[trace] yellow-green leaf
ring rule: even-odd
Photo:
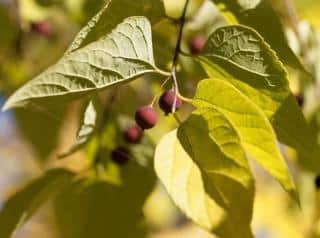
[[[157,147],[155,157],[155,168],[158,176],[165,186],[171,197],[179,208],[191,219],[197,224],[210,231],[222,237],[229,238],[235,237],[239,235],[244,238],[253,238],[250,226],[252,212],[254,189],[251,173],[248,167],[245,155],[238,143],[237,136],[230,125],[221,114],[216,111],[211,111],[201,110],[191,116],[182,126],[178,131],[173,131],[163,137]],[[208,123],[204,118],[211,119]]]
[[[290,91],[286,71],[276,54],[256,31],[247,27],[237,25],[233,26],[223,27],[211,34],[202,53],[199,58],[209,77],[226,80],[238,89],[249,99],[259,107],[270,120],[280,141],[292,147],[305,156],[310,163],[316,163],[319,153],[319,149],[316,143],[314,133],[310,128]]]
[[[208,79],[200,82],[197,89],[193,102],[194,105],[199,108],[211,108],[216,110],[223,114],[230,122],[240,137],[241,143],[246,152],[250,155],[276,179],[277,179],[282,186],[294,199],[298,200],[295,186],[292,180],[287,167],[277,145],[276,136],[270,123],[264,113],[240,91],[225,80],[217,79]]]

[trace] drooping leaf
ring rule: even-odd
[[[69,53],[83,46],[88,44],[98,38],[104,36],[109,33],[117,24],[125,19],[125,18],[133,16],[145,16],[153,23],[158,21],[165,16],[164,6],[162,0],[139,0],[135,1],[127,0],[107,0],[106,4],[86,25],[77,35],[67,51]]]
[[[252,1],[244,0],[211,0],[215,3],[220,5],[222,10],[226,12],[231,12],[236,18],[240,24],[246,25],[251,27],[258,31],[279,55],[280,59],[291,67],[300,69],[302,72],[306,72],[301,62],[289,46],[286,37],[284,28],[279,17],[273,8],[267,0],[256,0]]]
[[[199,58],[208,75],[212,78],[220,78],[228,81],[238,89],[261,109],[262,109],[271,122],[280,141],[292,147],[301,153],[305,154],[307,159],[314,162],[317,158],[318,152],[317,146],[314,139],[315,137],[290,91],[286,72],[282,64],[274,52],[258,33],[251,29],[243,26],[230,26],[220,28],[210,36],[202,53]]]
[[[45,175],[37,179],[19,191],[8,200],[2,209],[0,213],[0,237],[5,238],[10,238],[16,229],[23,225],[26,220],[31,217],[36,210],[48,200],[54,197],[58,192],[62,190],[67,186],[71,179],[73,175],[71,172],[65,170],[59,169],[48,171]]]
[[[55,201],[55,208],[56,218],[62,234],[64,238],[82,238],[93,237],[97,238],[114,237],[123,237],[142,238],[146,236],[146,228],[142,211],[143,204],[154,187],[156,182],[154,172],[149,168],[145,168],[132,161],[130,163],[120,168],[114,164],[120,175],[120,183],[116,185],[104,180],[95,181],[85,180],[75,183],[68,187]]]
[[[240,236],[245,238],[249,238],[253,237],[250,226],[252,211],[254,191],[254,187],[251,175],[245,155],[239,143],[239,139],[229,123],[219,112],[213,110],[209,111],[205,109],[193,114],[182,126],[178,131],[171,132],[162,138],[156,149],[155,162],[155,168],[158,176],[174,201],[183,212],[197,224],[210,231],[222,237],[229,238]]]
[[[76,142],[74,144],[67,152],[59,156],[62,158],[67,156],[77,151],[87,144],[95,133],[98,120],[99,106],[97,101],[95,100],[91,100],[88,104],[84,113],[80,128],[77,134]]]
[[[298,199],[294,184],[292,180],[287,167],[277,145],[276,136],[270,123],[264,113],[239,90],[227,81],[219,79],[210,79],[199,82],[196,94],[193,100],[193,104],[198,108],[211,108],[216,110],[223,114],[230,122],[240,137],[241,143],[246,152],[250,155],[276,179],[277,179],[282,186],[294,199],[298,200]]]
[[[144,17],[131,17],[126,19],[111,33],[105,37],[65,56],[55,65],[51,67],[16,91],[8,100],[4,106],[4,110],[14,107],[21,106],[32,102],[34,103],[47,102],[51,99],[60,100],[59,102],[76,98],[80,96],[85,96],[104,89],[113,85],[127,82],[145,74],[152,73],[164,74],[154,64],[151,30],[151,26],[148,20]]]

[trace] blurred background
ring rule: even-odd
[[[0,0],[0,107],[13,91],[59,59],[80,29],[103,5],[104,0]],[[68,150],[75,139],[84,102],[79,101],[66,105],[57,105],[57,108],[47,108],[39,106],[0,113],[0,209],[8,198],[25,184],[43,173],[46,169],[54,167],[65,167],[77,172],[85,169],[90,159],[90,151],[84,150],[62,160],[57,160],[57,155]],[[285,192],[265,173],[252,163],[257,179],[257,192],[254,211],[253,228],[257,238],[320,238],[320,195],[317,191],[314,182],[316,175],[302,169],[294,162],[300,159],[289,149],[282,146],[282,151],[287,159],[298,185],[301,198],[301,208],[294,205]],[[294,93],[302,98],[301,104],[306,116],[318,133],[320,126],[320,116],[318,108],[320,94],[320,0],[269,0],[282,21],[289,44],[296,54],[300,56],[306,67],[312,74],[312,79],[308,79],[294,69],[289,69],[291,86]],[[162,185],[158,184],[145,203],[143,209],[151,238],[208,238],[213,236],[189,222],[174,205]],[[210,32],[227,22],[211,1],[199,0],[191,0],[183,44],[184,50],[193,52],[199,50],[189,42],[196,42],[200,48]],[[175,21],[180,15],[185,0],[164,0],[168,18],[154,26],[154,39],[165,40],[166,44],[153,46],[157,63],[163,69],[169,68],[177,35],[177,26]],[[149,103],[159,91],[161,81],[142,79],[117,89],[117,95],[126,95],[131,98],[130,103],[121,97],[116,97],[113,107],[113,112],[130,119],[138,106]],[[50,202],[40,209],[20,230],[15,233],[13,237],[35,238],[39,237],[54,238],[64,237],[52,210]],[[192,97],[196,83],[206,76],[197,64],[188,58],[182,57],[178,77],[184,95]],[[174,119],[162,116],[159,125],[147,134],[152,142],[156,143],[161,135],[176,125]],[[190,108],[186,107],[181,110],[182,117],[190,112]]]

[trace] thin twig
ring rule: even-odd
[[[179,94],[179,89],[177,80],[176,75],[176,69],[181,51],[181,45],[183,33],[184,26],[186,21],[186,14],[187,10],[190,0],[186,0],[183,10],[181,18],[179,19],[180,23],[180,27],[178,35],[178,37],[174,54],[173,59],[172,67],[171,71],[171,75],[174,85],[175,98],[174,99],[172,110],[173,114],[176,110],[177,98],[177,94]]]
[[[180,19],[180,27],[177,42],[173,59],[173,69],[177,65],[180,52],[181,47],[181,43],[182,39],[183,31],[186,19],[186,14],[188,6],[190,0],[186,0],[182,14],[182,15]]]
[[[15,14],[16,12],[15,18],[17,19],[15,19],[18,25],[18,29],[16,37],[14,42],[15,46],[15,52],[17,57],[21,58],[23,55],[22,38],[23,37],[22,24],[20,4],[19,0],[15,0],[14,2]]]
[[[158,98],[159,98],[163,88],[171,78],[171,73],[170,76],[166,78],[162,84],[160,86],[160,92],[155,95],[151,103],[151,106],[153,106]]]

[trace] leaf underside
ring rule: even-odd
[[[82,48],[64,56],[57,64],[51,67],[16,91],[7,101],[3,109],[5,110],[13,107],[20,106],[30,103],[46,102],[52,99],[63,101],[69,99],[69,100],[94,93],[116,84],[127,82],[148,73],[160,73],[154,64],[151,30],[151,26],[146,17],[131,17],[126,19],[113,30],[110,34],[103,38]]]

